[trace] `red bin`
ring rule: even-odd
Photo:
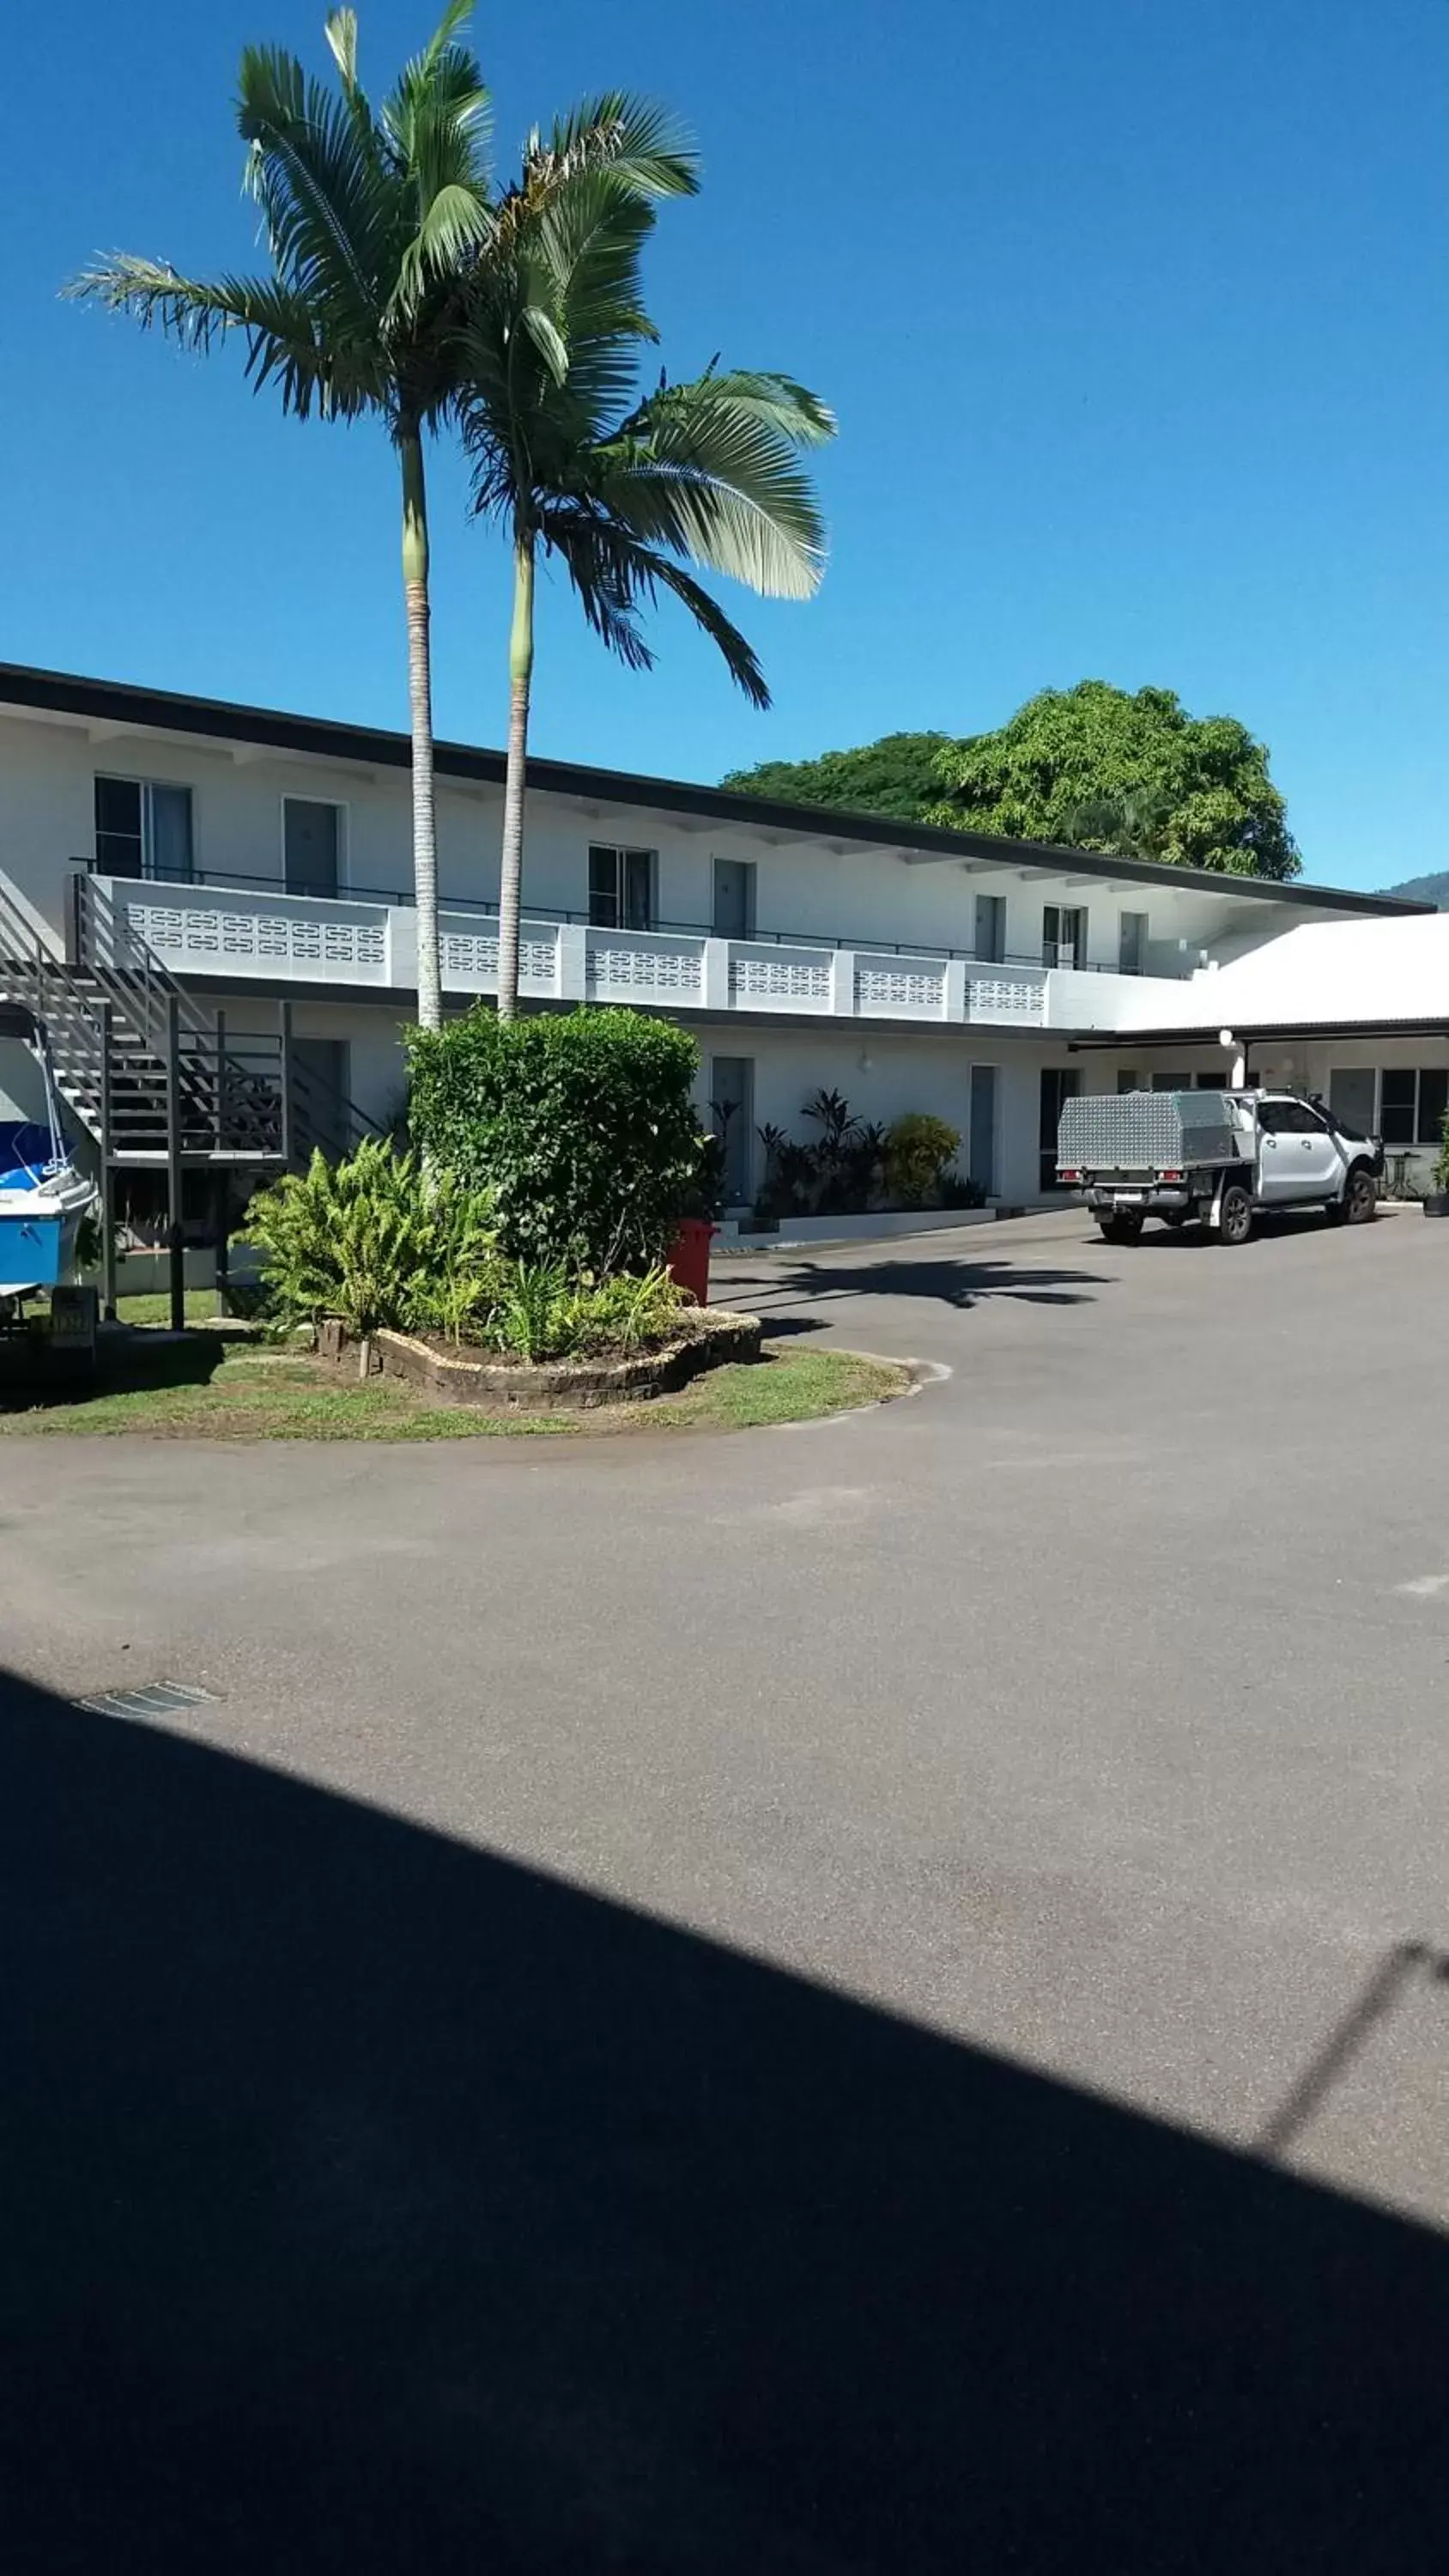
[[[701,1307],[708,1306],[710,1246],[718,1227],[708,1221],[697,1217],[680,1220],[665,1263],[669,1278]]]

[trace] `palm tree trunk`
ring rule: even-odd
[[[516,1018],[519,974],[519,940],[528,732],[534,645],[534,540],[531,533],[517,532],[514,541],[514,604],[510,643],[510,713],[507,746],[501,868],[497,1014],[505,1022]]]
[[[413,860],[416,907],[418,1019],[425,1030],[439,1030],[442,1019],[438,929],[436,842],[430,642],[429,548],[422,443],[417,427],[405,427],[399,434],[403,492],[402,559],[408,640],[413,818]]]

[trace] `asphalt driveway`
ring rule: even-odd
[[[1449,1465],[1438,1416],[1449,1231],[1406,1211],[1351,1235],[1303,1222],[1234,1253],[1170,1236],[1109,1250],[1071,1213],[885,1245],[721,1263],[715,1290],[791,1329],[949,1370],[904,1404],[830,1423],[724,1439],[221,1450],[129,1441],[8,1443],[0,1515],[4,1656],[17,1672],[0,1735],[0,1842],[12,2326],[29,2358],[5,2424],[26,2501],[16,2568],[615,2568],[660,2576],[975,2567],[1419,2569],[1443,2539],[1442,2371],[1449,2339]],[[162,1725],[77,1712],[75,1695],[168,1676],[214,1695]]]

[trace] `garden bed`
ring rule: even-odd
[[[670,1337],[652,1348],[625,1354],[530,1363],[459,1345],[444,1336],[378,1331],[363,1346],[335,1320],[324,1321],[318,1335],[318,1354],[344,1374],[358,1377],[360,1352],[365,1347],[369,1372],[400,1380],[437,1403],[476,1407],[490,1413],[545,1412],[647,1402],[676,1392],[713,1367],[759,1361],[762,1330],[760,1319],[713,1308],[686,1310]]]
[[[434,1400],[425,1388],[378,1372],[365,1380],[311,1355],[223,1342],[206,1330],[179,1336],[139,1331],[118,1337],[98,1378],[50,1388],[0,1388],[0,1444],[8,1437],[137,1437],[218,1442],[335,1441],[401,1442],[525,1438],[572,1441],[644,1433],[718,1433],[817,1419],[903,1396],[914,1381],[910,1368],[852,1353],[767,1343],[756,1361],[713,1368],[673,1396],[601,1406],[500,1412]]]

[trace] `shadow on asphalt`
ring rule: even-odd
[[[97,1395],[207,1383],[232,1352],[223,1334],[208,1331],[172,1336],[160,1331],[103,1330],[94,1369],[67,1353],[51,1351],[44,1342],[19,1335],[0,1338],[0,1413],[28,1410],[41,1403],[49,1407],[93,1400]]]
[[[1070,1306],[1090,1301],[1089,1292],[1118,1283],[1096,1271],[1011,1261],[937,1258],[853,1260],[837,1266],[811,1261],[781,1262],[744,1292],[751,1312],[769,1312],[772,1295],[791,1301],[805,1296],[821,1302],[840,1299],[914,1297],[933,1300],[964,1311],[987,1299],[1002,1297],[1044,1306]]]
[[[489,2576],[846,2576],[1001,2569],[1408,2571],[1440,2563],[1449,2474],[1443,2431],[1449,2244],[1431,2234],[486,1854],[195,1743],[77,1710],[15,1681],[0,1687],[0,1918],[5,2105],[0,2325],[12,2364],[3,2417],[7,2569],[20,2576],[487,2569]]]

